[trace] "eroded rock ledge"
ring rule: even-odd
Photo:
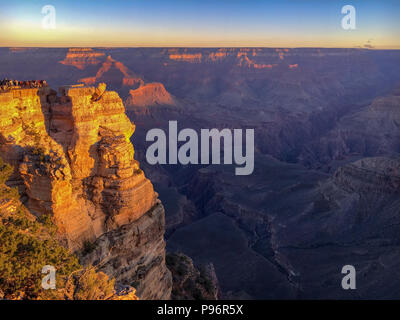
[[[59,94],[50,88],[13,90],[0,93],[0,155],[16,169],[8,184],[18,187],[23,200],[30,211],[35,215],[50,214],[58,227],[60,240],[73,250],[86,253],[84,261],[97,264],[107,273],[123,283],[137,287],[137,295],[142,299],[169,298],[171,290],[171,276],[165,265],[164,220],[164,210],[150,182],[134,159],[134,149],[129,140],[135,128],[127,117],[121,100],[116,92],[105,91],[99,99],[93,99],[96,89],[91,87],[62,87]],[[88,253],[88,246],[93,250]]]

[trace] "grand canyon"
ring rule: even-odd
[[[34,79],[47,80],[48,86],[38,88],[12,88],[0,92],[0,157],[14,169],[4,184],[18,190],[18,200],[35,219],[48,214],[57,227],[56,238],[61,245],[77,255],[82,266],[94,266],[122,286],[134,288],[135,298],[144,299],[353,299],[400,298],[399,284],[396,280],[400,257],[400,50],[305,48],[0,48],[0,78],[27,80]],[[146,159],[146,133],[155,127],[168,131],[169,121],[177,121],[180,128],[255,129],[255,161],[253,175],[235,176],[235,165],[150,165]],[[357,290],[342,290],[342,269],[344,265],[353,265],[357,271]],[[0,202],[0,215],[5,216],[15,209],[7,197]]]

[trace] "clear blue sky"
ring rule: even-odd
[[[0,12],[0,46],[217,46],[268,46],[291,47],[308,46],[331,47],[354,47],[368,44],[378,48],[400,48],[400,0],[213,0],[70,0],[66,1],[56,0],[1,0],[2,4]],[[357,11],[357,30],[346,31],[341,28],[341,8],[347,4],[353,5]],[[57,28],[53,30],[43,30],[41,8],[49,4],[55,6]]]

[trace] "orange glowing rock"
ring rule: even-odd
[[[1,155],[18,169],[29,199],[27,205],[31,212],[39,214],[48,213],[53,215],[62,235],[68,242],[71,248],[79,248],[85,241],[93,239],[114,227],[123,225],[138,219],[155,205],[156,197],[151,183],[145,177],[134,158],[134,149],[129,140],[135,128],[125,114],[125,109],[117,93],[102,90],[101,100],[93,100],[96,88],[84,88],[65,87],[60,90],[62,94],[59,98],[51,88],[14,90],[12,93],[1,93],[0,134],[8,139],[0,144]],[[45,158],[45,164],[39,162]]]
[[[241,55],[242,56],[238,64],[238,66],[242,67],[246,67],[256,69],[271,69],[277,65],[273,64],[258,64],[253,61],[246,55],[243,56]]]
[[[57,227],[57,238],[71,250],[80,252],[86,243],[95,243],[95,250],[82,256],[83,265],[94,265],[100,263],[103,271],[125,285],[135,282],[138,296],[143,299],[168,299],[171,292],[171,276],[165,265],[164,220],[164,210],[154,191],[152,183],[147,179],[134,158],[134,149],[130,140],[135,128],[126,115],[124,106],[118,94],[112,91],[104,91],[104,85],[99,85],[97,92],[95,87],[67,86],[60,88],[60,95],[49,87],[38,89],[18,89],[0,93],[0,156],[15,168],[13,182],[26,200],[25,204],[31,213],[37,216],[49,214]],[[137,295],[132,291],[120,299],[134,299]],[[142,273],[144,267],[149,273]]]
[[[170,54],[169,58],[171,59],[169,60],[181,61],[185,62],[198,63],[202,61],[202,53],[189,54],[185,53],[183,54]]]
[[[176,104],[175,98],[166,90],[163,84],[159,83],[151,83],[142,86],[135,90],[130,90],[130,95],[125,104],[127,108],[132,107],[144,107],[162,105],[166,105],[175,106]]]
[[[66,58],[62,61],[60,61],[61,64],[73,66],[81,70],[85,69],[89,65],[96,65],[102,62],[98,58],[102,58],[106,55],[101,52],[95,52],[89,48],[71,48],[67,54]]]
[[[122,63],[113,59],[111,56],[108,56],[99,69],[94,77],[90,77],[81,79],[78,81],[87,85],[94,85],[97,83],[105,82],[106,83],[116,83],[121,84],[124,86],[133,86],[138,87],[144,85],[144,81],[140,77],[136,75],[132,72]]]
[[[214,53],[214,52],[209,54],[209,58],[210,60],[215,62],[216,61],[224,59],[228,55],[227,52],[219,51]]]

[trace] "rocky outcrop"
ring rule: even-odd
[[[250,59],[249,59],[247,55],[242,55],[240,59],[239,58],[238,66],[243,67],[258,69],[270,69],[276,66],[276,64],[273,65],[271,64],[256,63]]]
[[[194,266],[192,259],[181,253],[168,253],[166,261],[169,269],[171,270],[173,277],[173,285],[172,296],[173,300],[218,300],[220,293],[218,281],[215,272],[213,264],[203,265],[198,268]]]
[[[356,157],[360,158],[363,157],[384,156],[395,153],[400,153],[400,98],[395,91],[400,87],[396,86],[391,94],[379,97],[373,100],[371,104],[365,106],[357,112],[351,114],[340,119],[334,128],[325,134],[314,138],[310,144],[306,147],[300,157],[300,161],[309,164],[329,164],[336,160],[350,159]]]
[[[367,193],[371,192],[383,194],[393,194],[400,193],[400,164],[399,159],[393,158],[378,157],[362,159],[339,168],[334,175],[334,180],[336,184],[345,190],[351,192],[360,192]]]
[[[164,222],[164,211],[150,182],[134,159],[134,149],[129,140],[136,127],[126,117],[123,104],[117,93],[106,90],[99,99],[93,99],[95,88],[62,87],[59,95],[50,88],[15,90],[0,94],[0,155],[17,169],[9,183],[18,187],[28,209],[35,215],[50,214],[58,228],[58,236],[63,243],[73,250],[79,252],[85,251],[84,262],[96,264],[109,275],[114,276],[118,282],[129,285],[133,283],[141,299],[169,298],[171,287],[171,277],[165,265]]]
[[[183,62],[198,63],[200,63],[202,60],[202,53],[192,53],[194,54],[186,53],[175,53],[169,55],[169,59],[171,60]]]
[[[226,169],[217,166],[200,169],[187,187],[188,195],[200,212],[195,222],[181,226],[168,238],[168,251],[178,251],[189,255],[196,264],[212,262],[216,270],[224,299],[239,298],[243,299],[294,298],[307,299],[398,298],[397,283],[392,281],[398,267],[400,201],[399,196],[399,156],[365,158],[338,168],[332,176],[305,169],[300,166],[281,163],[271,158],[258,159],[256,153],[255,174],[239,180]],[[341,268],[348,264],[355,265],[357,272],[357,293],[343,290],[340,284],[342,279]]]
[[[85,69],[88,65],[96,65],[101,63],[102,58],[106,55],[102,52],[96,52],[89,48],[70,48],[64,60],[59,62],[64,65],[73,66],[81,70]]]
[[[83,261],[87,264],[99,265],[108,274],[113,274],[118,275],[117,280],[122,283],[129,283],[136,289],[140,299],[169,299],[171,291],[171,276],[165,265],[165,250],[164,233],[165,229],[164,216],[164,209],[159,201],[148,213],[137,220],[122,227],[113,230],[99,237],[94,244],[91,250],[83,257]]]
[[[142,107],[162,105],[168,106],[166,105],[172,106],[176,105],[176,101],[172,95],[168,93],[163,84],[159,83],[151,83],[144,85],[135,90],[130,90],[130,95],[126,101],[126,107]]]
[[[110,56],[108,56],[99,69],[94,77],[90,77],[81,79],[78,81],[88,85],[94,85],[95,83],[104,82],[115,87],[126,86],[132,87],[136,88],[144,84],[143,79],[136,75],[128,69],[125,65],[120,62],[115,60]]]
[[[86,85],[93,85],[103,83],[105,83],[114,89],[118,90],[125,101],[126,107],[139,107],[156,106],[160,105],[165,106],[176,106],[178,101],[167,91],[162,83],[147,83],[139,76],[130,70],[122,63],[108,56],[97,72],[95,76],[80,79],[79,82],[80,82]]]

